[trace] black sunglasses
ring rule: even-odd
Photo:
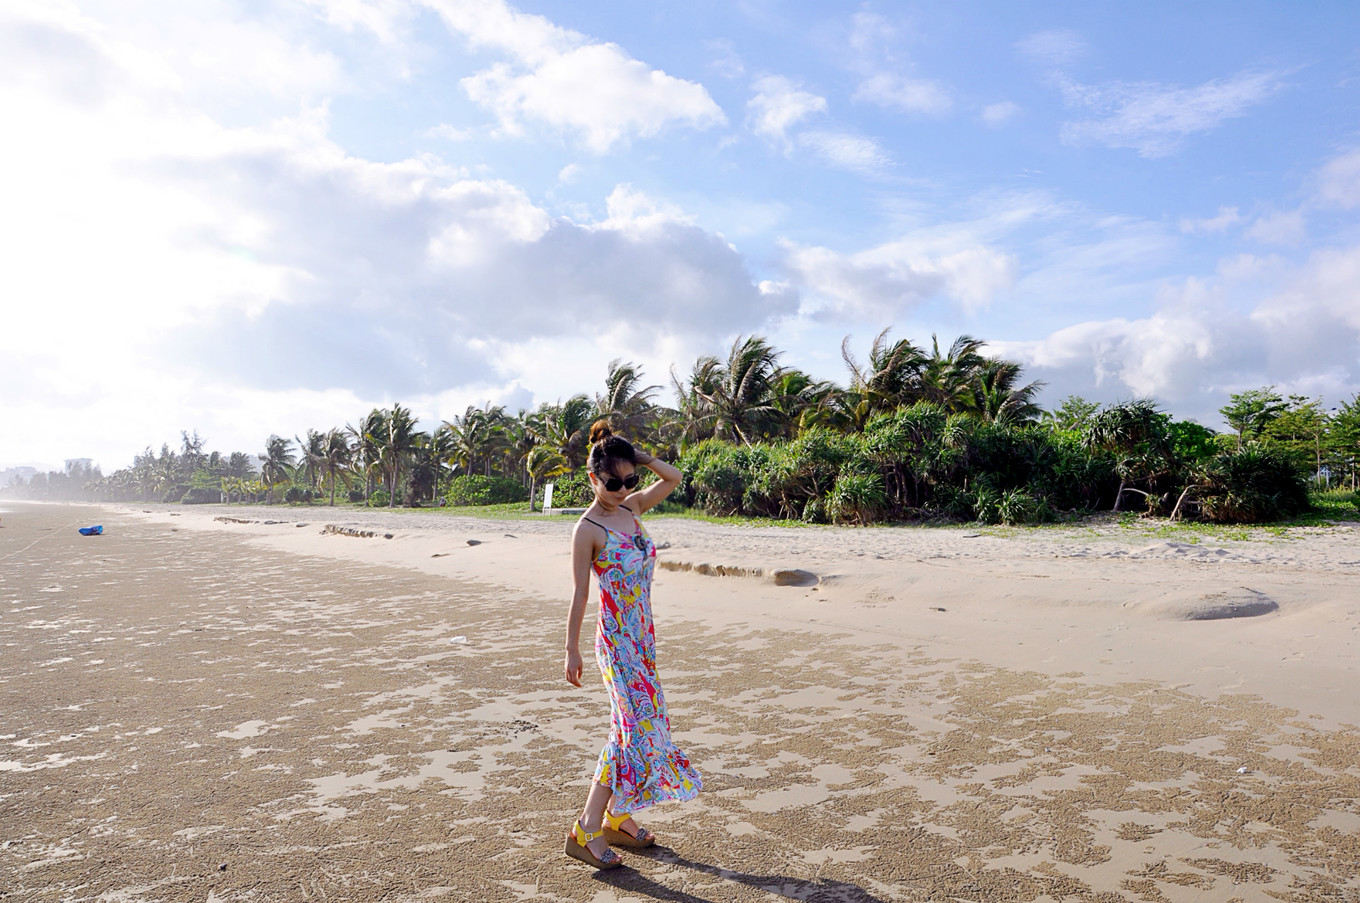
[[[633,489],[638,485],[639,477],[636,473],[624,478],[612,477],[602,481],[605,490],[609,492],[614,492],[618,491],[622,488]]]

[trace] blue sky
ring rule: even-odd
[[[1072,393],[1103,401],[1151,394],[1175,414],[1216,426],[1228,393],[1270,384],[1335,405],[1360,391],[1360,7],[1352,3],[788,3],[775,0],[630,4],[432,0],[300,0],[296,3],[0,0],[0,110],[7,136],[0,149],[0,282],[5,323],[0,340],[0,467],[91,456],[110,472],[143,448],[197,428],[212,449],[258,451],[267,436],[349,423],[375,405],[410,404],[428,427],[487,400],[516,409],[598,388],[611,358],[638,361],[655,383],[752,331],[770,337],[791,364],[844,383],[841,339],[862,352],[883,327],[920,343],[972,333],[1046,383],[1047,403]]]

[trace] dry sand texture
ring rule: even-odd
[[[560,678],[565,525],[344,517],[374,538],[321,533],[327,512],[308,510],[309,526],[214,523],[207,512],[149,514],[11,504],[0,530],[0,900],[630,900],[697,901],[1360,900],[1360,739],[1352,667],[1357,539],[1348,531],[1218,555],[1076,533],[1014,541],[953,531],[747,531],[657,520],[654,532],[672,563],[692,570],[660,574],[656,594],[661,666],[678,740],[706,776],[700,800],[646,813],[664,846],[603,877],[563,858],[560,839],[580,802],[608,717],[603,687],[575,691]],[[822,580],[794,586],[695,574],[695,563],[741,567],[799,564]],[[1190,622],[1178,619],[1231,602],[1260,606],[1263,598],[1279,608],[1256,617]],[[103,521],[105,537],[80,538],[75,525]]]

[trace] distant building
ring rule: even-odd
[[[74,459],[66,459],[64,463],[64,472],[69,475],[74,472],[87,473],[94,469],[94,460],[87,458],[76,458]]]

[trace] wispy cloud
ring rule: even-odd
[[[1061,135],[1064,142],[1075,145],[1098,145],[1114,148],[1129,148],[1148,158],[1164,157],[1176,152],[1187,137],[1217,128],[1227,120],[1246,115],[1249,109],[1271,99],[1285,88],[1284,73],[1276,71],[1246,72],[1187,88],[1151,83],[1114,83],[1096,86],[1086,85],[1062,78],[1059,85],[1069,106],[1089,109],[1095,117],[1062,124]]]
[[[807,131],[798,135],[798,146],[808,149],[825,162],[833,166],[862,174],[872,174],[879,173],[892,162],[890,155],[873,139],[857,135],[830,131]]]
[[[871,103],[889,109],[910,113],[936,115],[946,113],[952,108],[953,98],[949,88],[937,80],[910,75],[913,61],[901,46],[903,39],[897,24],[882,15],[863,9],[852,15],[848,39],[853,54],[847,67],[861,75],[861,80],[852,96],[853,101]]]
[[[871,102],[884,107],[913,113],[936,114],[947,112],[952,106],[952,98],[947,90],[935,81],[920,79],[910,79],[889,73],[879,73],[868,78],[860,84],[853,96],[853,100]]]
[[[1021,112],[1021,107],[1016,103],[1009,100],[987,105],[982,110],[980,115],[983,122],[988,126],[997,127],[1011,120]]]
[[[1070,30],[1050,30],[1032,34],[1018,41],[1015,46],[1021,55],[1032,62],[1055,68],[1065,68],[1085,56],[1088,49],[1086,42],[1077,32]]]
[[[726,39],[715,39],[708,41],[705,45],[712,55],[709,65],[721,76],[728,79],[737,79],[746,73],[745,65],[732,42]]]
[[[1337,156],[1324,165],[1319,175],[1318,200],[1325,205],[1345,209],[1353,209],[1360,206],[1360,149],[1355,149]]]
[[[1300,210],[1272,212],[1261,216],[1244,232],[1247,237],[1260,243],[1287,246],[1299,246],[1306,237],[1306,219]]]
[[[748,127],[755,133],[779,142],[787,147],[789,129],[816,113],[825,113],[828,107],[825,97],[802,90],[791,80],[781,76],[764,76],[752,84],[756,94],[748,101]]]
[[[1212,217],[1199,219],[1191,218],[1182,218],[1179,222],[1180,232],[1188,234],[1221,234],[1231,227],[1242,223],[1243,219],[1239,212],[1237,207],[1221,206],[1216,215]]]

